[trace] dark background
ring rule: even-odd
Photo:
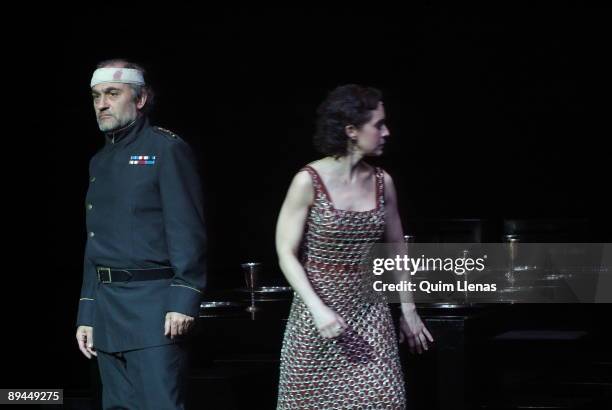
[[[610,14],[604,9],[558,3],[514,2],[492,6],[449,7],[427,2],[411,2],[401,8],[383,8],[380,4],[342,9],[310,8],[166,7],[144,13],[118,10],[77,11],[57,10],[30,20],[19,49],[28,60],[11,60],[12,65],[26,67],[43,79],[27,97],[29,104],[16,107],[27,119],[18,123],[19,135],[6,135],[20,144],[19,151],[6,151],[7,176],[17,189],[10,202],[18,212],[5,214],[7,224],[19,222],[9,259],[19,261],[8,278],[17,281],[6,301],[20,309],[7,310],[6,362],[14,364],[4,372],[6,387],[75,388],[88,386],[87,367],[75,344],[74,323],[81,281],[82,254],[85,240],[84,211],[88,160],[104,143],[96,125],[88,85],[97,61],[118,56],[142,62],[158,95],[152,122],[177,133],[192,145],[201,163],[210,238],[210,281],[213,288],[240,278],[239,263],[249,260],[262,261],[268,278],[280,280],[273,243],[276,217],[291,178],[301,166],[319,157],[312,147],[314,111],[327,92],[338,85],[352,82],[375,86],[383,91],[391,137],[384,156],[375,160],[395,178],[403,218],[485,218],[499,224],[506,218],[587,218],[593,240],[605,240],[608,229],[607,210],[610,67]]]

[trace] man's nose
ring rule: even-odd
[[[106,97],[104,96],[100,96],[95,103],[95,106],[96,110],[101,111],[103,111],[107,109],[108,107],[108,101]]]

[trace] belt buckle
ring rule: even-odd
[[[103,283],[112,283],[111,270],[111,268],[103,267],[98,267],[96,268],[97,272],[98,280]],[[100,276],[100,272],[107,272],[108,274],[108,280],[102,280]]]

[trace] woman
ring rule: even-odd
[[[402,409],[406,406],[402,372],[400,366],[393,324],[387,303],[369,303],[360,289],[364,275],[371,274],[363,267],[369,250],[375,242],[402,242],[403,233],[397,207],[395,189],[389,175],[381,169],[372,167],[363,161],[366,156],[380,156],[389,133],[385,123],[385,112],[379,90],[355,85],[345,85],[335,89],[319,107],[315,145],[326,157],[307,165],[294,177],[279,215],[276,236],[276,247],[281,269],[295,292],[282,346],[278,409],[323,409],[346,408]],[[421,321],[412,303],[402,303],[400,341],[406,337],[412,350],[422,352],[433,339]]]

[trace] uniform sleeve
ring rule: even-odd
[[[168,300],[166,302],[166,311],[182,313],[194,317],[198,317],[202,294],[206,283],[206,237],[203,214],[203,206],[201,186],[193,153],[189,147],[184,141],[178,139],[171,142],[160,159],[159,183],[165,232],[171,264],[174,268],[175,274],[171,282]]]
[[[85,254],[84,262],[82,287],[79,301],[76,326],[84,325],[85,326],[93,326],[94,311],[95,305],[95,291],[97,284],[96,270],[94,265],[88,258]]]

